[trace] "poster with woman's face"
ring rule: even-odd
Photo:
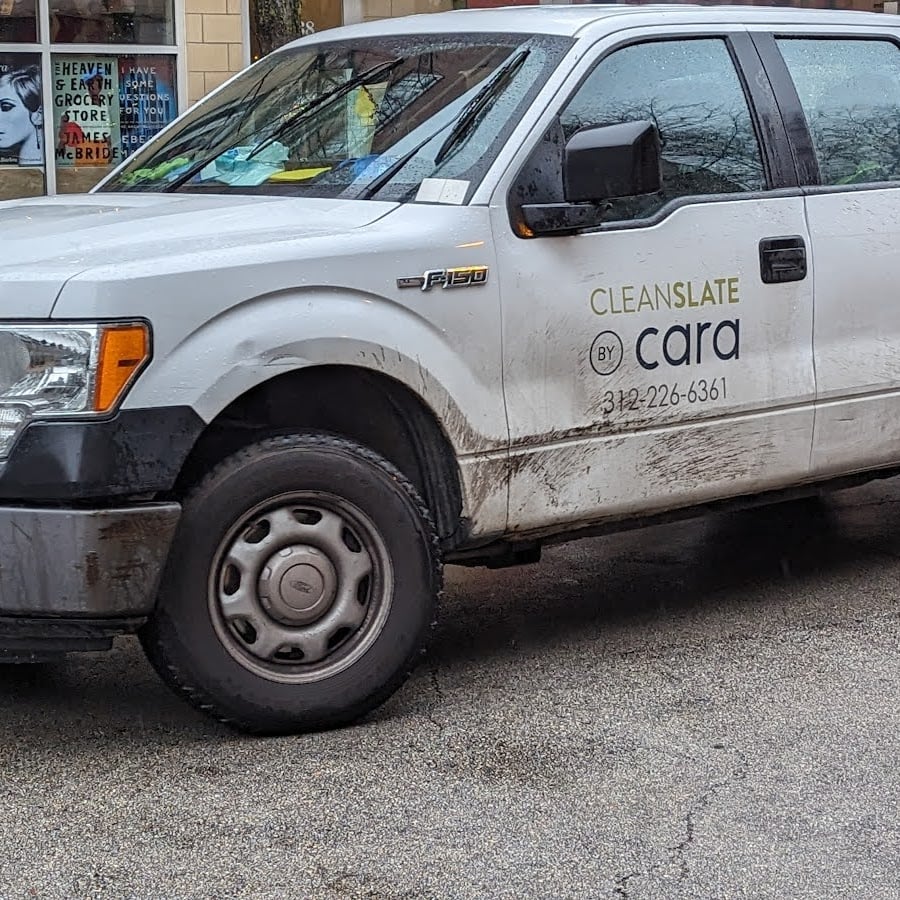
[[[44,166],[43,116],[40,59],[38,54],[0,53],[0,166]]]

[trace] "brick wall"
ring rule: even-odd
[[[444,11],[454,9],[453,0],[361,0],[362,16],[364,21],[422,13]]]
[[[185,0],[186,28],[186,58],[188,74],[188,102],[192,104],[244,67],[242,31],[241,0]]]
[[[7,167],[0,167],[0,200],[18,199],[25,197],[39,196],[45,193],[44,182],[44,175],[41,169],[33,168]]]

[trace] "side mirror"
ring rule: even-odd
[[[565,200],[569,203],[595,202],[654,193],[661,188],[661,151],[658,131],[651,121],[639,121],[603,127],[588,128],[578,132],[569,140],[565,148],[564,177]]]
[[[524,204],[521,208],[521,219],[532,235],[570,234],[601,225],[603,220],[602,201],[654,193],[661,189],[661,149],[659,135],[655,125],[649,121],[638,121],[609,126],[586,128],[574,134],[565,146],[562,177],[565,202],[557,203]]]

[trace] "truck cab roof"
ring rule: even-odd
[[[761,26],[821,25],[845,27],[885,26],[885,14],[836,10],[815,10],[778,7],[673,4],[633,5],[597,5],[512,7],[450,11],[378,20],[338,28],[293,42],[299,44],[331,39],[340,40],[396,34],[498,32],[560,35],[575,38],[594,38],[628,28],[659,24],[660,20],[672,25],[707,25],[711,24]]]

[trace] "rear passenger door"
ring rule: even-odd
[[[900,457],[900,175],[900,47],[896,34],[870,29],[828,34],[818,30],[754,36],[787,118],[792,122],[792,136],[806,191],[806,211],[810,234],[815,311],[814,339],[817,397],[811,475],[825,477],[896,463]]]

